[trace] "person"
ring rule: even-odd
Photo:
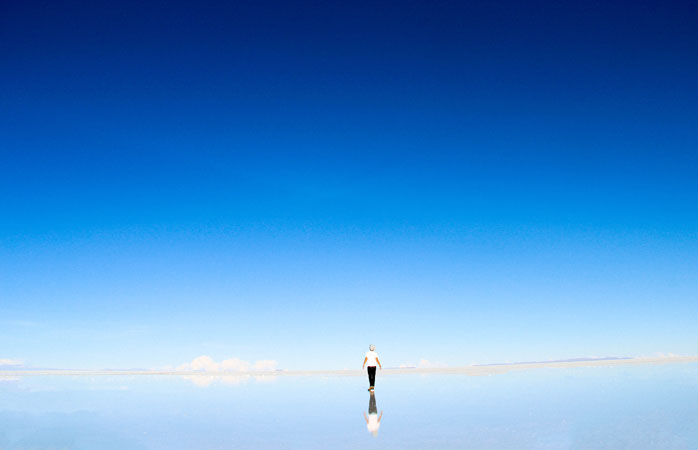
[[[377,410],[375,396],[374,391],[370,391],[370,396],[368,412],[368,417],[364,411],[364,418],[366,422],[367,430],[375,437],[377,437],[378,432],[383,413],[382,409],[379,417]]]
[[[364,362],[362,366],[362,371],[367,365],[367,369],[369,380],[369,386],[368,391],[374,391],[376,368],[376,364],[382,371],[382,366],[380,362],[377,354],[375,351],[375,345],[369,345],[369,351],[365,355]]]

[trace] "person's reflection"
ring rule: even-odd
[[[375,437],[377,436],[380,425],[381,420],[383,413],[382,409],[379,417],[377,410],[375,396],[374,391],[370,391],[370,397],[368,411],[368,417],[365,412],[363,413],[368,431]]]

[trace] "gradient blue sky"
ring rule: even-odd
[[[283,368],[341,368],[359,365],[367,345],[374,342],[387,367],[427,359],[452,365],[586,356],[698,354],[698,7],[695,2],[347,2],[342,6],[332,2],[24,2],[0,5],[0,332],[0,356],[42,367],[118,368],[175,366],[204,354],[213,358],[274,359]]]

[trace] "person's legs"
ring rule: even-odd
[[[370,366],[368,368],[367,366],[368,375],[369,379],[370,387],[374,387],[375,383],[376,366]]]
[[[376,404],[375,395],[372,391],[370,394],[369,406],[368,411],[369,415],[372,414],[377,414],[377,408]]]

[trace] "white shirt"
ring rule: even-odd
[[[376,435],[380,426],[380,423],[378,419],[378,415],[376,414],[369,414],[368,419],[367,427],[368,431],[375,435]]]
[[[365,357],[367,358],[366,365],[366,366],[370,367],[374,367],[378,366],[378,356],[376,352],[374,351],[370,351],[366,353]]]

